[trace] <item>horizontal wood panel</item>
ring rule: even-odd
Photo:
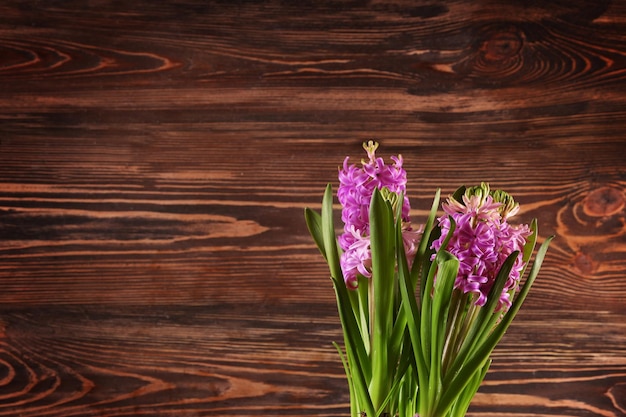
[[[330,164],[319,144],[293,158],[289,155],[290,143],[272,144],[271,137],[266,149],[278,149],[258,158],[244,159],[236,168],[225,163],[223,169],[212,164],[237,155],[237,146],[226,147],[182,168],[182,160],[171,160],[170,152],[152,153],[150,163],[168,167],[166,172],[157,168],[145,172],[124,170],[122,162],[101,154],[108,146],[104,144],[93,151],[92,161],[78,165],[74,158],[89,157],[87,150],[71,156],[71,147],[58,149],[58,161],[39,162],[34,151],[32,157],[9,161],[1,168],[6,174],[0,201],[2,216],[3,253],[5,290],[13,302],[71,302],[80,304],[105,302],[164,304],[181,302],[192,293],[202,294],[195,303],[222,297],[228,289],[219,284],[225,275],[239,277],[235,292],[247,292],[247,302],[286,297],[307,300],[314,292],[322,302],[328,295],[313,288],[326,284],[324,264],[306,231],[302,214],[304,206],[318,208],[325,182],[337,183],[336,170],[342,159],[338,154]],[[403,153],[407,165],[414,223],[422,222],[438,185],[450,194],[458,185],[490,181],[492,186],[510,190],[522,205],[519,222],[538,218],[542,239],[551,234],[558,235],[538,284],[546,306],[592,304],[601,297],[605,309],[623,309],[624,289],[624,211],[623,142],[571,145],[565,147],[531,148],[519,153],[507,144],[489,146],[469,145],[442,151],[446,158],[432,158],[437,152],[424,155],[409,146],[391,142],[389,149]],[[262,283],[252,278],[266,270],[270,279],[291,291],[266,295]],[[40,163],[50,171],[46,174],[20,171],[19,167]],[[516,155],[510,164],[497,162],[502,154]],[[355,145],[350,153],[359,158],[362,151]],[[98,290],[103,279],[108,283],[105,294]],[[468,153],[481,153],[468,164]],[[244,154],[258,148],[249,147],[238,154]],[[25,149],[23,143],[12,147]],[[130,159],[133,154],[120,152]],[[67,182],[58,179],[67,175]]]
[[[339,415],[347,413],[347,398],[342,368],[330,343],[342,338],[335,313],[328,305],[299,304],[268,308],[251,306],[234,309],[230,306],[161,308],[128,308],[123,311],[83,306],[67,308],[15,311],[3,315],[4,336],[0,351],[3,373],[0,415],[13,415],[18,411],[30,416],[111,415],[162,415],[220,413],[239,415]],[[489,415],[494,412],[506,415],[582,415],[591,416],[618,415],[624,408],[624,346],[618,346],[626,328],[619,315],[578,311],[542,312],[527,309],[512,328],[494,354],[492,368],[469,415]],[[570,318],[563,321],[563,312]]]
[[[19,2],[10,2],[4,8],[4,24],[12,29],[3,47],[7,56],[4,71],[9,80],[38,80],[41,86],[51,88],[57,80],[72,79],[78,87],[92,89],[94,76],[102,87],[140,79],[138,86],[161,85],[201,82],[223,84],[224,80],[237,87],[248,87],[265,83],[272,85],[327,82],[332,85],[356,84],[393,86],[399,84],[417,86],[413,92],[421,95],[461,88],[517,86],[558,87],[562,89],[604,87],[623,79],[623,4],[603,0],[590,5],[585,2],[533,4],[485,5],[462,2],[415,6],[415,2],[403,1],[364,5],[335,2],[300,4],[267,1],[247,3],[244,8],[240,3],[184,1],[175,6],[138,2],[122,10],[110,4],[81,9],[70,3],[58,3],[54,7],[35,9],[21,7]]]

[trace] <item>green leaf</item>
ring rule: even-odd
[[[393,302],[396,247],[395,242],[395,224],[391,204],[383,198],[379,190],[375,189],[371,199],[369,216],[370,226],[370,243],[372,263],[373,313],[371,328],[373,329],[371,336],[372,340],[371,356],[372,368],[371,392],[373,405],[377,408],[382,403],[390,387],[390,366],[388,354],[388,344],[393,326]]]
[[[491,331],[493,323],[500,317],[500,314],[495,312],[499,302],[500,298],[515,262],[519,254],[519,251],[513,251],[507,258],[500,269],[493,285],[488,295],[487,302],[480,310],[474,325],[468,335],[468,342],[473,345],[474,349],[481,344]]]
[[[331,184],[328,184],[325,191],[322,202],[321,225],[323,245],[326,255],[326,259],[332,276],[336,278],[343,278],[343,276],[340,264],[340,254],[337,246],[337,242],[333,220],[333,207],[333,193]]]
[[[347,291],[351,298],[352,306],[354,312],[357,317],[357,321],[360,329],[361,337],[367,353],[371,351],[370,325],[369,298],[369,291],[370,279],[359,275],[357,276],[358,284],[356,291]]]
[[[436,263],[432,263],[426,280],[426,284],[423,291],[421,300],[420,321],[419,326],[422,352],[425,362],[427,373],[430,373],[431,357],[431,341],[430,343],[432,332],[431,326],[432,320],[432,299],[431,295],[436,271],[437,270]],[[427,385],[423,385],[424,388]]]
[[[338,344],[335,342],[331,342],[336,349],[340,357],[345,372],[349,387],[350,398],[356,398],[356,394],[354,384],[349,365],[346,358]],[[357,403],[356,401],[351,401],[351,416],[356,417],[360,415],[360,410],[356,407]]]
[[[400,226],[397,226],[396,236],[397,242],[398,275],[403,307],[412,348],[413,357],[416,369],[416,373],[419,387],[426,387],[428,379],[428,371],[422,348],[420,327],[421,323],[420,311],[418,308],[415,296],[415,289],[412,284],[408,264],[404,250],[399,249],[402,236]],[[407,353],[406,349],[403,353]]]
[[[456,228],[456,222],[452,216],[448,216],[450,224],[449,230],[446,236],[441,244],[441,248],[443,249],[447,248],[448,244],[451,239]]]
[[[350,376],[359,402],[365,409],[367,415],[373,415],[374,409],[369,393],[368,386],[368,382],[371,378],[371,369],[369,365],[369,359],[364,347],[359,333],[354,315],[350,307],[347,292],[348,291],[343,281],[333,278],[333,281],[336,294],[339,313],[341,323],[344,330],[344,339],[348,360],[350,367]]]
[[[417,389],[417,385],[414,374],[413,369],[409,368],[401,380],[399,392],[397,398],[398,398],[397,415],[402,416],[411,416],[415,415],[416,409],[415,409]]]
[[[529,261],[535,248],[538,236],[537,229],[537,220],[536,218],[531,221],[530,229],[532,234],[528,238],[524,246],[523,251],[523,262],[526,263]],[[523,272],[522,275],[523,277]]]
[[[430,256],[430,251],[428,251],[432,242],[431,236],[440,200],[440,189],[437,189],[435,196],[433,200],[429,214],[423,228],[423,231],[416,255],[411,270],[411,282],[414,289],[417,285],[417,280],[423,268],[429,268]],[[423,287],[419,289],[423,292]],[[425,284],[425,280],[423,280],[423,284]]]
[[[323,245],[335,290],[339,315],[344,333],[344,342],[346,346],[346,352],[354,391],[359,399],[359,403],[369,415],[373,415],[374,411],[369,394],[367,381],[371,380],[371,366],[361,337],[359,327],[352,306],[349,294],[344,282],[339,259],[340,254],[338,249],[333,220],[332,208],[333,200],[332,187],[329,183],[325,191],[322,203],[321,224]]]
[[[455,200],[459,202],[462,202],[462,198],[465,193],[467,189],[465,185],[461,186],[453,193],[451,197]]]
[[[403,306],[400,303],[397,319],[393,326],[393,327],[389,341],[389,357],[390,363],[395,363],[399,362],[405,339],[408,334],[407,332],[406,325],[407,321]]]
[[[432,294],[435,283],[435,275],[438,269],[438,262],[448,258],[447,252],[440,250],[435,257],[435,263],[431,263],[429,272],[426,278],[426,282],[421,293],[421,321],[420,325],[422,349],[423,353],[429,373],[432,373],[431,365],[433,362],[432,355],[437,352],[432,352],[432,336],[434,329],[432,329],[433,317],[433,301]],[[450,228],[448,233],[442,244],[442,248],[446,247],[456,227],[454,219],[450,216]]]
[[[453,288],[456,277],[458,273],[459,265],[459,260],[447,251],[442,250],[438,252],[435,260],[437,264],[437,272],[432,299],[431,325],[430,374],[429,373],[428,394],[429,404],[433,404],[440,392],[442,375],[441,370],[444,342],[445,344],[445,332],[448,316],[448,312]]]
[[[497,343],[504,334],[518,312],[529,292],[532,285],[537,277],[546,254],[550,244],[554,237],[555,236],[549,236],[543,243],[537,252],[529,274],[517,297],[513,301],[512,306],[502,319],[501,323],[493,333],[494,339]]]
[[[322,222],[320,214],[308,208],[305,208],[305,220],[308,230],[321,253],[326,260],[326,253],[324,245],[323,235],[322,228]]]
[[[476,372],[472,377],[470,381],[456,400],[453,406],[452,412],[450,413],[450,417],[465,417],[468,409],[474,397],[486,375],[492,361],[488,360],[483,367]]]
[[[394,364],[399,363],[403,360],[402,355],[403,349],[410,348],[408,336],[408,332],[406,328],[406,318],[404,309],[402,306],[402,299],[400,294],[399,279],[396,274],[394,278],[393,299],[394,300],[393,311],[395,315],[391,332],[388,343],[388,349],[389,363]],[[399,194],[395,215],[395,230],[396,234],[395,247],[396,247],[395,262],[400,262],[399,252],[405,253],[404,242],[402,236],[402,228],[403,224],[402,215],[402,202],[405,200],[403,194]],[[406,368],[395,371],[395,384],[406,370]]]
[[[343,281],[336,278],[332,278],[335,291],[340,319],[345,337],[349,343],[346,347],[348,354],[354,356],[365,378],[369,381],[371,378],[371,369],[369,365],[369,359],[360,335],[354,314],[351,308],[348,298],[348,291]]]

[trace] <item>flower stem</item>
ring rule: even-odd
[[[458,330],[457,323],[460,321],[462,313],[461,308],[464,304],[461,300],[465,301],[466,296],[459,291],[454,291],[453,294],[450,306],[450,311],[454,313],[448,318],[448,322],[446,328],[446,335],[442,358],[442,373],[445,374],[450,364],[451,349],[455,342],[458,335]]]
[[[460,326],[455,325],[456,330],[453,334],[451,342],[444,360],[444,374],[453,363],[460,350],[463,345],[471,327],[477,316],[481,308],[470,298],[470,294],[467,293],[460,297],[459,310],[454,314],[459,316],[454,319],[462,322]],[[469,306],[466,311],[465,307],[469,302]]]

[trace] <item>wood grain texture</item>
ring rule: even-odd
[[[0,3],[0,416],[340,416],[348,414],[348,397],[342,367],[331,343],[342,339],[327,270],[304,227],[303,207],[318,208],[326,182],[336,182],[337,167],[346,155],[361,158],[361,141],[378,138],[383,155],[403,153],[408,174],[413,221],[423,219],[437,187],[450,194],[459,185],[485,181],[511,192],[522,205],[519,222],[538,218],[541,237],[557,234],[539,278],[518,318],[495,352],[492,367],[472,406],[469,416],[625,416],[626,407],[626,4],[622,1],[331,1],[230,1],[94,2],[8,0]]]

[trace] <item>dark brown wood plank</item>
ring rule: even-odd
[[[4,315],[5,334],[1,354],[5,371],[1,415],[14,415],[17,411],[29,415],[162,415],[219,413],[238,415],[340,415],[346,413],[347,400],[342,370],[330,341],[342,339],[334,312],[326,306],[301,304],[292,306],[290,315],[276,315],[276,308],[260,309],[256,306],[234,310],[229,306],[205,307],[153,307],[129,308],[122,312],[99,308],[63,308],[15,311]],[[509,416],[618,415],[623,408],[624,376],[626,372],[621,343],[626,326],[618,314],[567,311],[568,321],[562,319],[564,312],[528,311],[513,327],[494,355],[494,364],[473,406],[471,415],[489,415],[494,412]],[[580,328],[589,329],[581,335]]]
[[[476,2],[434,2],[401,0],[292,2],[277,1],[139,1],[130,3],[57,1],[28,3],[8,0],[0,8],[0,416],[52,416],[348,415],[348,396],[340,361],[330,342],[342,339],[327,270],[307,233],[302,216],[304,207],[318,207],[325,184],[336,181],[337,167],[346,155],[361,158],[361,141],[377,138],[385,155],[404,154],[415,223],[421,221],[438,186],[447,195],[459,185],[487,181],[514,194],[522,206],[520,222],[538,218],[541,237],[557,234],[538,280],[520,316],[494,354],[494,364],[473,405],[470,416],[626,416],[626,238],[626,4],[620,1]]]
[[[206,149],[206,157],[182,166],[183,153],[146,151],[145,164],[162,163],[166,170],[132,174],[123,169],[124,161],[105,164],[107,143],[74,155],[63,152],[51,155],[45,165],[49,183],[6,183],[1,198],[3,206],[3,259],[6,273],[13,278],[4,287],[16,303],[41,300],[86,304],[103,302],[175,304],[196,295],[198,302],[232,296],[220,283],[225,275],[250,278],[239,281],[234,290],[246,294],[246,303],[285,299],[308,300],[312,292],[327,301],[316,287],[326,270],[303,226],[302,211],[305,206],[318,207],[325,181],[335,182],[336,167],[342,158],[337,150],[330,164],[321,145],[313,144],[296,159],[288,155],[291,142],[285,142],[265,158],[254,158],[245,139],[223,148]],[[566,306],[570,309],[602,298],[604,308],[622,309],[626,290],[620,281],[626,271],[623,264],[624,221],[623,142],[551,145],[547,140],[538,151],[519,152],[517,144],[495,142],[454,147],[431,146],[427,152],[446,155],[445,165],[458,168],[442,170],[442,162],[407,144],[383,141],[391,149],[404,154],[411,179],[410,192],[417,222],[423,215],[438,184],[450,193],[458,184],[493,179],[494,186],[513,190],[524,208],[519,221],[538,217],[542,235],[558,234],[538,285],[546,307]],[[1,168],[7,175],[21,175],[19,167],[37,165],[39,153],[14,158]],[[262,287],[267,283],[253,279],[261,269],[282,283],[285,293],[268,294]],[[107,283],[108,291],[103,294],[92,286],[94,278]],[[215,165],[238,154],[246,163]],[[499,164],[497,158],[508,153],[518,156],[511,163]],[[124,153],[128,159],[139,158],[143,148]],[[91,155],[96,161],[81,164],[75,158]],[[60,293],[55,286],[63,280],[70,285]],[[336,146],[350,154],[349,145]],[[466,164],[471,145],[472,164]],[[200,150],[184,150],[196,156]],[[132,184],[133,178],[148,184]],[[484,166],[493,167],[486,176]],[[23,149],[20,141],[12,147]],[[57,180],[66,175],[67,183]],[[22,291],[26,282],[30,291]],[[316,272],[302,274],[300,270]]]

